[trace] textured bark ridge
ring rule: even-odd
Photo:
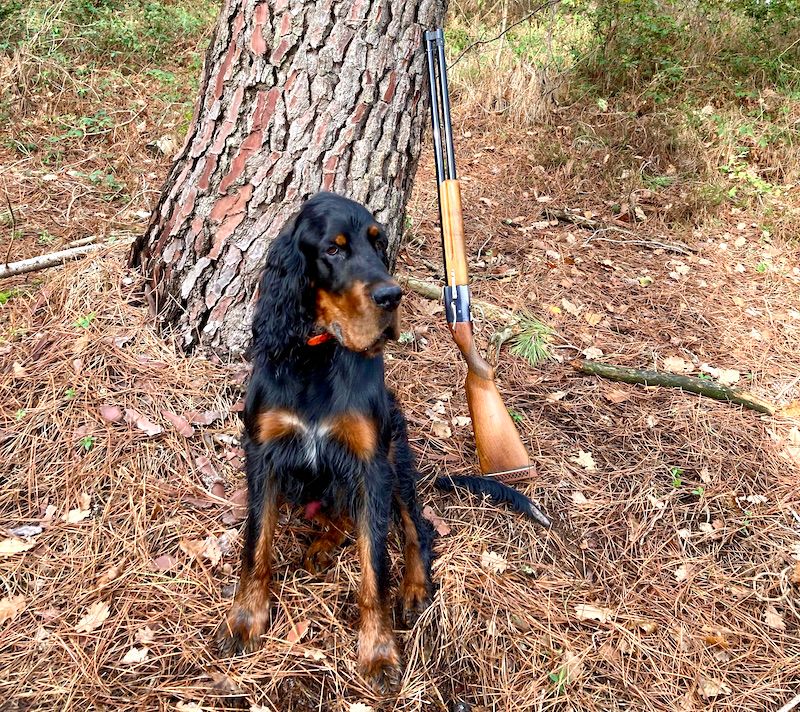
[[[255,287],[268,245],[305,198],[320,190],[331,190],[363,202],[390,231],[392,255],[397,250],[405,207],[419,154],[421,134],[426,123],[426,84],[422,32],[442,21],[445,0],[321,0],[317,2],[298,0],[226,0],[207,54],[197,108],[184,145],[174,163],[147,231],[133,246],[131,258],[146,274],[148,295],[166,325],[176,328],[187,351],[200,345],[220,354],[236,356],[247,347]]]

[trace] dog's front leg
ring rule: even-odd
[[[391,487],[387,480],[388,472],[383,468],[381,473],[367,473],[364,479],[363,499],[357,517],[357,532],[359,556],[362,569],[362,580],[359,594],[360,622],[358,649],[358,660],[361,673],[374,689],[384,694],[397,687],[401,676],[400,657],[391,626],[389,607],[389,580],[387,542],[391,507]]]
[[[217,641],[221,651],[229,655],[244,652],[251,652],[259,647],[261,636],[266,632],[269,622],[269,614],[272,548],[275,529],[278,516],[278,497],[273,485],[267,476],[267,482],[258,482],[259,486],[249,488],[248,516],[239,585],[233,605],[217,632]]]

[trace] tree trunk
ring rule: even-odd
[[[154,304],[164,325],[175,329],[187,351],[200,345],[226,357],[242,354],[249,340],[255,286],[268,245],[302,201],[319,190],[332,190],[364,203],[389,230],[391,256],[396,254],[427,115],[426,77],[421,33],[442,22],[445,0],[305,0],[226,0],[206,57],[198,103],[186,140],[174,163],[148,229],[134,244],[130,260],[144,270],[149,301]]]

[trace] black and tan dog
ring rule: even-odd
[[[272,544],[280,502],[301,506],[327,530],[310,546],[303,564],[311,572],[323,569],[351,529],[355,534],[363,574],[359,593],[360,623],[358,647],[359,668],[369,683],[379,691],[387,691],[400,680],[400,658],[390,619],[387,540],[392,519],[398,523],[404,534],[405,571],[399,593],[404,621],[410,625],[431,602],[432,526],[421,516],[416,493],[417,472],[408,443],[404,417],[392,393],[385,387],[382,348],[387,339],[397,337],[401,289],[388,273],[386,232],[362,205],[332,193],[321,193],[308,200],[271,245],[260,285],[250,355],[253,366],[244,412],[246,461],[249,507],[240,582],[235,601],[217,635],[222,652],[229,653],[253,650],[268,627]],[[447,490],[454,483],[491,496],[532,517],[532,502],[516,491],[498,482],[475,477],[441,480],[436,483]]]

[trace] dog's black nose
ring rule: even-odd
[[[379,284],[371,289],[371,295],[375,303],[382,309],[389,311],[395,310],[398,306],[402,297],[402,289],[395,283],[389,282]]]

